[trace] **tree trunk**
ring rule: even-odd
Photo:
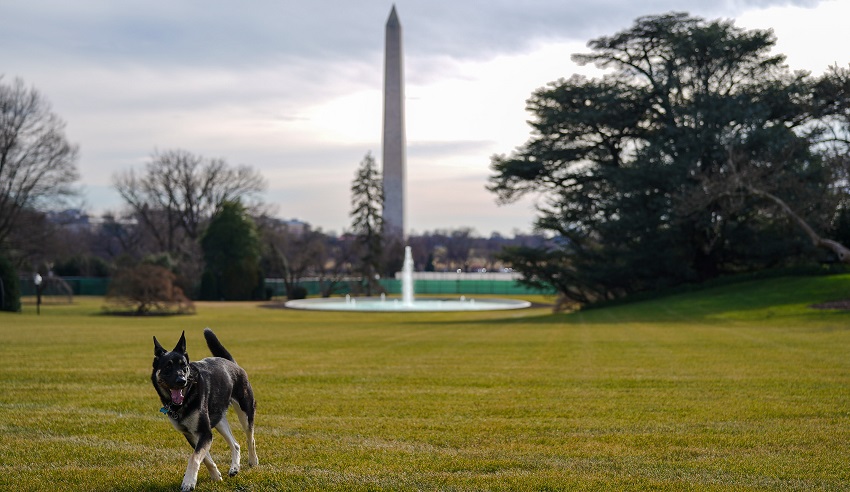
[[[815,232],[813,228],[801,217],[797,214],[780,198],[772,194],[750,186],[749,185],[746,189],[753,194],[768,199],[780,207],[785,213],[789,217],[806,233],[815,246],[832,251],[842,263],[850,263],[850,249],[839,243],[833,240],[823,238]]]

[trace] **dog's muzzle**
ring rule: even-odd
[[[182,384],[182,387],[172,387],[162,379],[157,380],[163,389],[167,389],[170,393],[171,400],[174,405],[182,405],[185,398],[185,391],[188,387],[188,381],[184,378],[181,377],[176,380],[176,384]]]

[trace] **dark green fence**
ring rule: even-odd
[[[107,291],[110,279],[97,277],[45,277],[43,280],[43,295],[65,295],[69,293],[68,288],[73,295],[94,296],[104,296]],[[31,277],[24,277],[20,279],[21,294],[25,296],[32,296],[36,295],[35,285]]]
[[[554,292],[533,290],[521,285],[514,280],[491,280],[479,279],[444,280],[414,280],[414,290],[417,295],[519,295],[550,294]],[[105,296],[109,286],[110,278],[74,277],[60,277],[62,281],[69,287],[73,295],[92,296]],[[306,289],[309,297],[321,296],[322,286],[318,280],[305,280],[298,284]],[[333,293],[340,295],[350,294],[357,291],[357,280],[338,282]],[[394,279],[382,279],[380,283],[385,292],[392,295],[401,293],[401,281]],[[285,291],[284,285],[281,279],[266,279],[266,284],[272,291],[275,296],[285,296]],[[27,296],[35,295],[35,288],[31,278],[21,278],[21,294]]]
[[[414,280],[414,292],[418,295],[519,295],[554,294],[554,291],[542,291],[528,288],[515,281],[495,280],[429,280]],[[352,294],[358,291],[357,280],[338,282],[334,287],[334,295]],[[315,280],[300,281],[299,286],[305,288],[309,297],[317,297],[321,295],[324,285]],[[378,282],[386,293],[392,295],[401,295],[401,281],[394,279],[383,279]],[[282,279],[266,279],[266,285],[271,288],[275,296],[285,296],[286,292]]]

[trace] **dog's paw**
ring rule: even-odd
[[[258,466],[259,462],[257,456],[249,456],[248,463],[249,467],[253,467]]]
[[[195,484],[193,483],[188,483],[188,484],[184,482],[181,486],[181,492],[189,492],[194,490],[195,488]]]
[[[239,472],[240,470],[238,466],[232,466],[229,471],[229,476],[232,477],[236,476]]]
[[[220,472],[216,469],[213,474],[212,470],[210,474],[211,476],[211,480],[215,482],[219,482],[222,481],[222,476]]]

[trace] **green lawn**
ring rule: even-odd
[[[359,314],[306,312],[262,308],[255,304],[199,304],[195,316],[139,319],[102,316],[100,298],[77,298],[73,306],[45,305],[39,317],[30,303],[21,314],[0,313],[0,437],[0,490],[178,490],[190,448],[158,410],[161,406],[149,381],[154,335],[170,349],[186,329],[190,358],[208,356],[201,329],[209,325],[250,375],[258,398],[257,445],[261,466],[215,484],[201,466],[199,491],[349,490],[850,490],[850,313],[809,309],[811,303],[850,296],[850,275],[812,278],[786,278],[740,284],[659,300],[556,316],[546,308],[490,313]],[[217,435],[211,451],[221,470],[226,470],[230,459],[225,441]],[[232,417],[237,440],[245,440]]]

